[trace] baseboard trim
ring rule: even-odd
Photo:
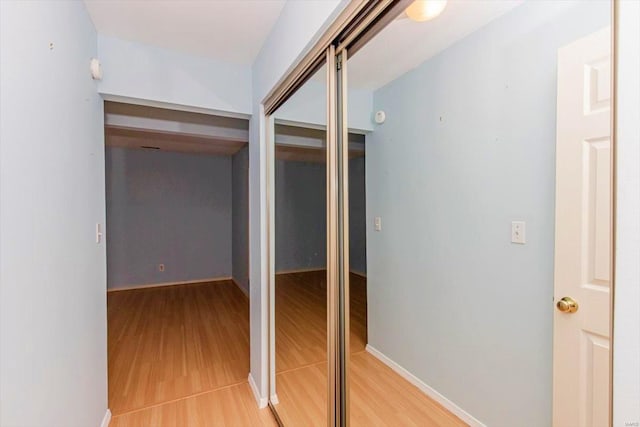
[[[266,397],[262,397],[254,380],[251,373],[249,373],[248,378],[248,382],[253,393],[259,408],[261,409],[267,407],[268,403],[268,399]]]
[[[184,285],[206,283],[211,282],[224,281],[228,281],[233,279],[230,277],[214,277],[212,278],[208,278],[186,281],[167,282],[147,284],[132,285],[128,285],[120,287],[115,287],[107,289],[107,292],[113,292],[131,290],[151,288]]]
[[[299,269],[287,270],[279,271],[274,274],[278,275],[291,274],[300,273],[315,272],[326,271],[326,268],[307,268],[305,269]],[[353,270],[350,270],[350,273],[366,278],[367,277],[366,273],[361,272]]]
[[[366,273],[361,272],[353,270],[350,270],[350,273],[364,278],[368,278],[367,277]]]
[[[110,409],[107,409],[104,416],[102,421],[100,425],[100,427],[108,427],[110,423],[112,415]]]
[[[274,274],[279,275],[290,274],[299,273],[314,272],[325,271],[327,267],[323,267],[321,268],[316,267],[314,268],[310,268],[298,269],[286,270],[278,271]]]
[[[276,394],[272,394],[270,398],[270,402],[274,405],[280,404],[279,403],[279,401],[277,393]]]
[[[412,384],[429,397],[440,404],[471,427],[486,427],[484,424],[461,408],[453,402],[428,385],[397,363],[367,343],[366,351],[386,365]]]
[[[238,281],[234,278],[232,276],[231,280],[242,292],[247,298],[249,298],[249,294],[248,290],[241,286]]]

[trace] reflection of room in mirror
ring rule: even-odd
[[[608,270],[600,260],[610,260],[609,134],[610,2],[450,1],[438,17],[420,24],[400,15],[364,46],[347,63],[349,90],[370,91],[373,104],[358,113],[349,104],[349,127],[352,116],[369,115],[372,129],[366,136],[366,174],[367,340],[365,352],[351,357],[350,374],[351,424],[478,425],[524,424],[549,425],[567,425],[567,420],[583,419],[585,425],[606,425],[608,419],[609,313]],[[400,389],[412,390],[441,404],[451,420],[434,422],[411,397],[376,396],[372,387],[362,387],[361,377],[374,378],[380,373],[377,365],[360,365],[366,357],[399,377]],[[563,288],[562,277],[582,274],[571,266],[590,265],[605,279],[575,288]],[[561,312],[550,302],[554,292],[558,298],[571,294],[589,307],[569,315]],[[590,329],[565,331],[568,316],[586,316],[593,310],[599,314],[584,321],[600,323]],[[523,245],[511,243],[511,223],[528,227]],[[583,252],[594,256],[579,262],[576,241],[590,242]],[[585,383],[588,400],[579,400],[574,384]],[[576,70],[561,69],[564,52],[571,57]],[[563,347],[553,339],[561,331],[572,345]],[[587,204],[582,206],[583,193],[575,188],[591,188]],[[384,410],[391,400],[404,411]],[[373,113],[383,111],[386,119],[378,123]],[[589,228],[575,228],[581,215]],[[554,363],[566,376],[552,376]],[[360,411],[364,401],[371,406],[364,416]],[[504,299],[525,303],[504,304]],[[584,349],[584,355],[568,348]]]
[[[310,425],[327,425],[327,312],[326,275],[326,95],[326,86],[322,78],[327,73],[322,69],[274,113],[275,125],[273,131],[273,193],[274,197],[272,238],[274,247],[271,283],[274,299],[270,302],[273,312],[272,370],[270,380],[272,406],[284,425],[297,425],[308,407],[319,408]]]

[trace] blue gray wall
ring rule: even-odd
[[[277,160],[275,171],[275,266],[276,272],[310,269],[320,269],[326,267],[326,175],[324,163],[302,162]]]
[[[364,157],[350,159],[349,164],[349,237],[350,235],[349,245],[350,271],[365,275],[367,274],[366,251],[366,196],[365,167],[366,161]]]
[[[275,262],[276,272],[282,272],[312,269],[326,269],[326,168],[324,163],[302,162],[277,160],[275,174],[275,188],[276,194],[275,217],[276,236],[275,247],[276,257]],[[349,190],[350,212],[350,270],[366,275],[366,253],[365,162],[364,157],[350,159],[350,186]]]
[[[89,72],[89,59],[98,55],[96,33],[82,1],[0,1],[0,426],[40,426],[55,425],[73,427],[100,426],[107,408],[106,287],[105,244],[96,242],[96,223],[105,223],[103,105]]]
[[[148,150],[137,150],[109,147],[106,149],[107,247],[108,287],[113,288],[139,285],[213,278],[232,277],[232,162],[230,156],[207,156]],[[166,264],[164,273],[157,270],[160,263]]]
[[[98,91],[105,96],[141,99],[150,102],[157,102],[204,108],[211,110],[247,114],[251,114],[251,66],[234,64],[217,60],[108,36],[101,33],[98,37],[98,50],[103,69],[103,78],[98,84]]]
[[[248,147],[245,147],[236,153],[232,158],[232,211],[233,215],[232,220],[232,276],[236,283],[249,294],[249,237],[248,233],[249,229],[248,193],[249,189],[248,184],[248,168],[249,164]]]
[[[387,121],[376,128],[367,144],[368,331],[370,344],[485,424],[492,426],[551,426],[555,144],[556,124],[556,49],[609,23],[609,2],[593,1],[567,7],[567,2],[527,2],[374,93],[374,109],[386,110]],[[527,245],[510,244],[510,221],[527,221]],[[373,232],[373,217],[382,216],[382,232]]]

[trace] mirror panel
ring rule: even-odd
[[[271,377],[271,403],[284,425],[327,425],[327,281],[326,258],[327,251],[326,166],[326,70],[324,66],[273,114],[274,126],[273,186],[275,199],[273,228],[274,246],[273,306],[275,375]]]
[[[348,189],[364,186],[364,202],[350,198],[351,204],[363,203],[365,213],[349,217],[351,338],[349,370],[350,424],[354,426],[381,425],[502,425],[505,421],[535,425],[608,425],[609,415],[609,364],[611,224],[610,93],[610,1],[585,2],[449,1],[438,16],[419,23],[402,14],[346,62],[349,91],[369,91],[373,103],[368,110],[371,126],[365,133],[364,184],[359,184],[356,163],[350,161]],[[564,310],[563,297],[577,300],[578,311]],[[365,253],[366,263],[357,263],[358,253]],[[353,105],[348,97],[349,128]],[[359,324],[354,313],[367,313]],[[359,226],[365,235],[354,235]]]

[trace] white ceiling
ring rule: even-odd
[[[84,0],[98,33],[238,64],[251,65],[274,24],[287,0]],[[352,87],[373,90],[380,88],[523,2],[525,0],[449,0],[448,5],[440,16],[430,21],[419,23],[402,17],[394,21],[357,53],[349,62],[349,83]]]
[[[191,0],[85,0],[88,11],[98,32],[106,35],[216,59],[237,64],[251,65],[263,43],[276,21],[286,0],[217,0],[213,1]]]
[[[348,64],[349,84],[355,88],[374,90],[381,87],[416,67],[428,59],[517,6],[522,4],[523,0],[449,0],[447,6],[441,15],[431,21],[423,22],[415,22],[403,16],[395,20],[351,58]]]

